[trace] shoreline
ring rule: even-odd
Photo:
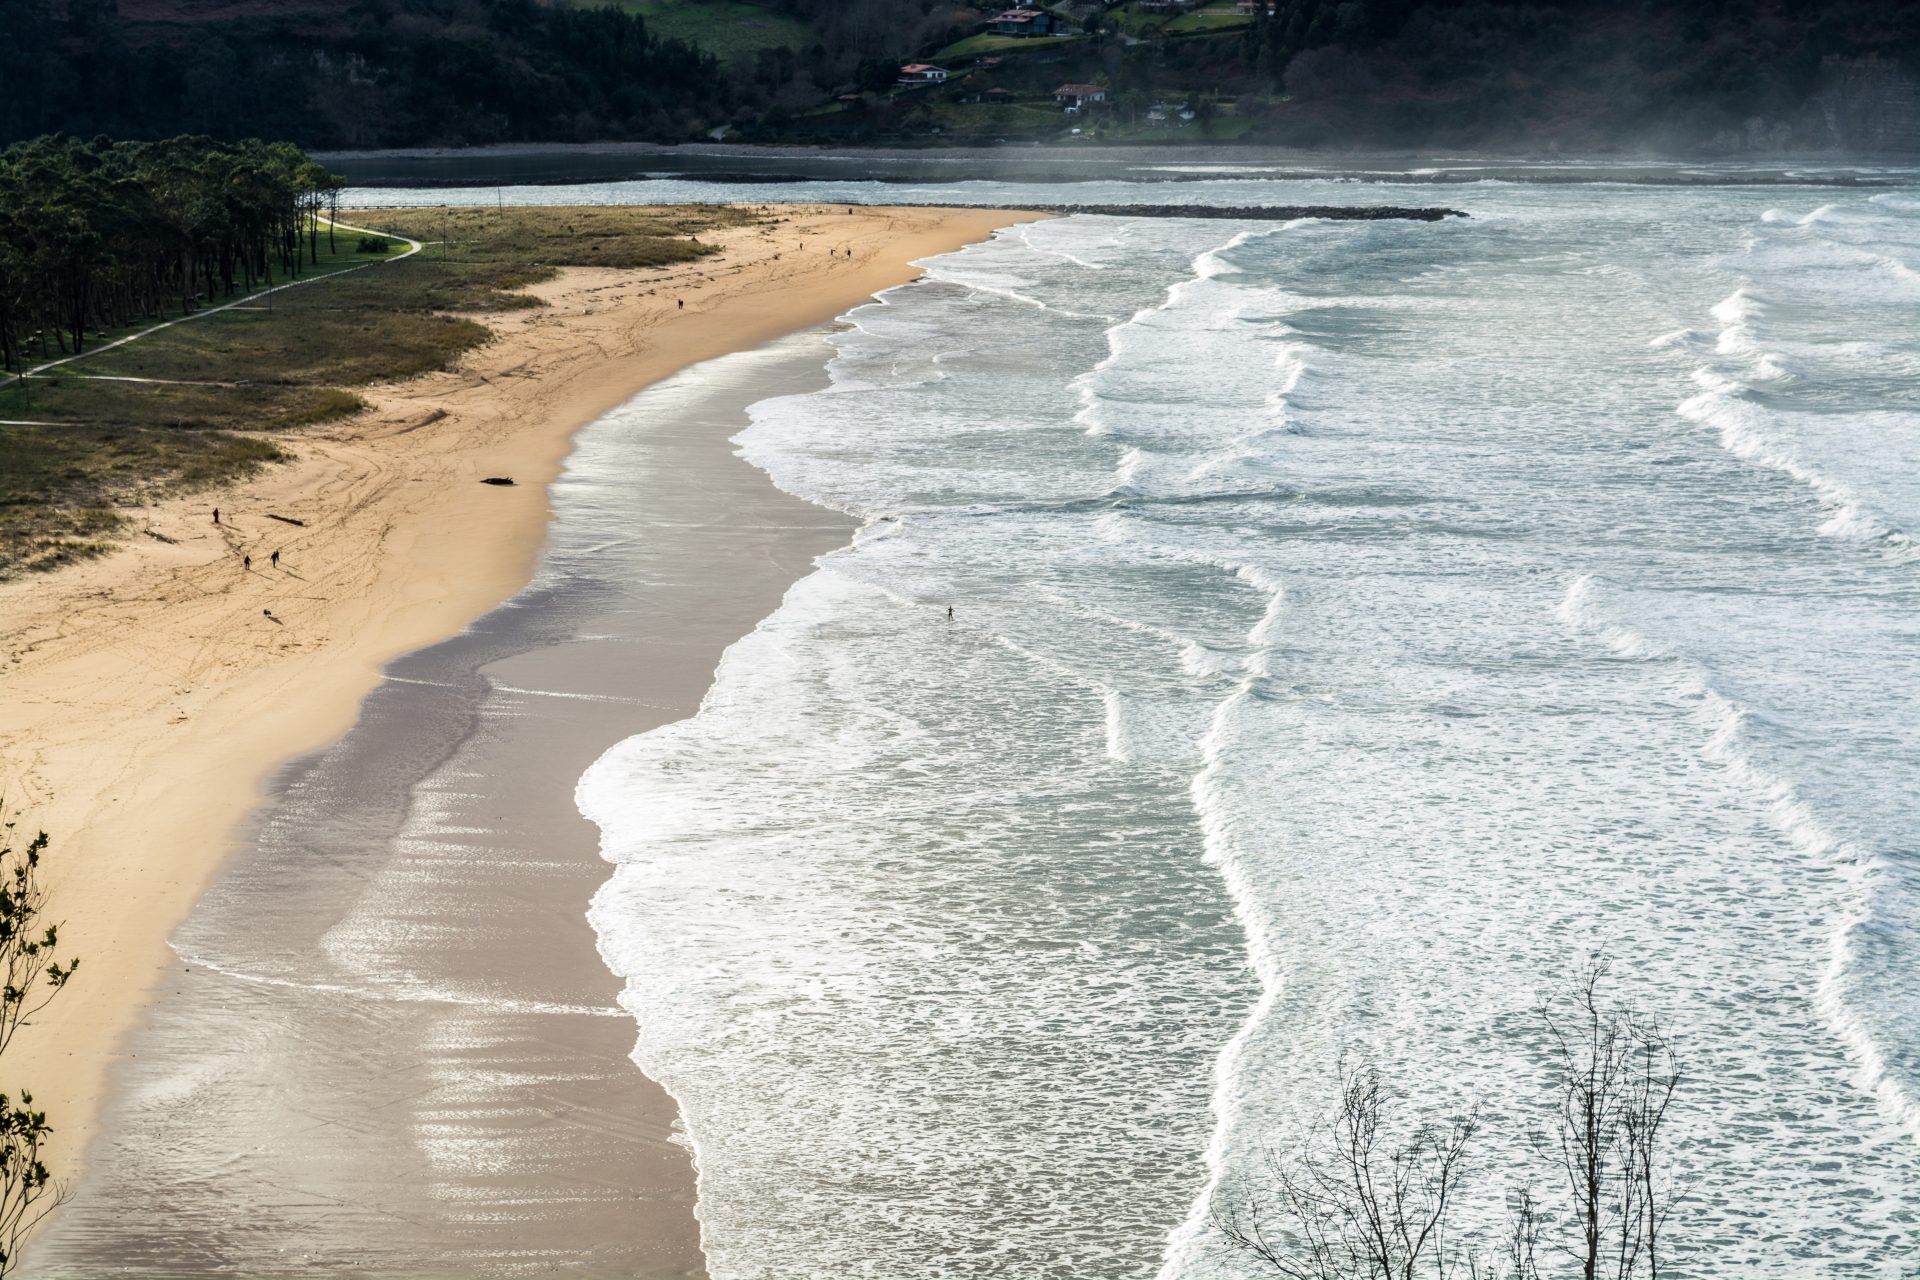
[[[730,446],[754,402],[823,388],[828,346],[817,328],[688,368],[584,427],[552,492],[555,516],[532,583],[454,637],[395,660],[340,740],[277,771],[248,836],[172,939],[180,964],[118,1065],[94,1173],[35,1247],[35,1275],[52,1280],[110,1274],[268,1276],[332,1271],[409,1280],[512,1273],[532,1258],[565,1275],[691,1280],[704,1275],[693,1152],[675,1099],[634,1064],[635,1025],[585,906],[610,876],[599,834],[573,799],[578,777],[617,743],[696,713],[724,649],[756,626],[819,556],[847,543],[855,522],[780,491]]]
[[[405,188],[429,197],[448,189],[508,187],[645,183],[658,180],[779,186],[803,181],[865,184],[859,198],[885,200],[888,185],[975,181],[1029,183],[1047,189],[1098,180],[1179,184],[1245,177],[1310,180],[1346,175],[1370,185],[1432,189],[1470,188],[1490,178],[1547,184],[1600,182],[1655,186],[1734,185],[1861,188],[1901,185],[1901,179],[1883,172],[1890,157],[1852,154],[1743,157],[1588,155],[1383,149],[1301,150],[1194,141],[1153,145],[1135,143],[903,148],[722,143],[648,144],[639,143],[511,144],[459,149],[408,148],[316,152],[316,160],[344,173],[355,188]]]
[[[66,921],[63,944],[86,962],[82,976],[16,1043],[10,1082],[28,1086],[59,1128],[54,1153],[62,1177],[79,1175],[107,1093],[107,1076],[160,980],[175,968],[167,942],[231,852],[276,769],[341,737],[389,661],[454,635],[527,585],[551,521],[547,492],[579,429],[647,387],[689,366],[824,323],[884,290],[917,277],[912,261],[956,250],[1027,217],[1002,210],[782,207],[786,222],[723,233],[723,254],[663,271],[574,269],[531,289],[549,306],[481,318],[498,336],[451,371],[366,391],[371,410],[348,423],[285,437],[299,457],[234,490],[163,502],[140,513],[145,524],[177,540],[130,542],[105,559],[0,588],[0,785],[11,817],[54,834],[47,867],[54,917]],[[283,577],[243,573],[234,562],[239,549],[286,549]],[[522,483],[508,490],[476,483],[489,474],[513,474]],[[307,519],[305,529],[275,525],[267,511]],[[205,512],[215,504],[227,515],[217,539]]]

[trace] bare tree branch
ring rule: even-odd
[[[1387,1135],[1397,1099],[1388,1092],[1375,1068],[1343,1071],[1340,1106],[1332,1121],[1315,1132],[1301,1151],[1288,1160],[1268,1155],[1260,1180],[1230,1196],[1216,1196],[1210,1217],[1224,1238],[1288,1280],[1413,1280],[1418,1273],[1443,1280],[1457,1272],[1480,1275],[1474,1256],[1447,1240],[1447,1219],[1466,1168],[1465,1156],[1477,1127],[1477,1108],[1443,1128],[1421,1123],[1397,1143]]]
[[[40,860],[49,840],[43,831],[16,853],[11,842],[12,822],[0,826],[0,1053],[4,1053],[16,1033],[67,984],[80,962],[57,963],[58,925],[41,925],[47,894],[38,877]],[[20,1247],[37,1223],[64,1200],[65,1188],[53,1179],[42,1157],[42,1148],[53,1131],[44,1112],[34,1109],[32,1095],[22,1089],[17,1102],[0,1092],[0,1278],[17,1269]]]
[[[1566,996],[1540,1007],[1555,1056],[1558,1149],[1578,1239],[1559,1247],[1580,1266],[1583,1280],[1629,1280],[1645,1269],[1650,1279],[1659,1276],[1661,1231],[1675,1199],[1660,1171],[1660,1132],[1680,1078],[1677,1056],[1656,1023],[1625,1008],[1605,1006],[1599,993],[1609,966],[1604,957],[1581,969]]]

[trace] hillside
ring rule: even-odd
[[[941,86],[846,100],[785,125],[786,138],[850,137],[872,142],[1009,140],[1046,137],[1138,143],[1233,142],[1290,147],[1465,147],[1492,150],[1758,155],[1839,150],[1920,156],[1920,5],[1712,0],[1632,8],[1584,0],[1555,3],[1411,3],[1407,0],[1279,0],[1270,9],[1231,0],[1128,0],[1111,8],[1079,8],[1070,38],[1013,40],[978,34],[927,52],[951,75]],[[1053,90],[1072,82],[1096,84],[1107,99],[1064,116]]]
[[[1625,6],[1605,0],[1132,0],[1062,4],[1051,11],[1065,34],[1022,40],[991,31],[992,8],[930,0],[580,0],[574,7],[521,0],[356,0],[345,8],[300,0],[44,0],[5,0],[13,40],[0,48],[0,140],[57,130],[148,138],[196,131],[218,137],[275,136],[316,148],[727,137],[740,140],[908,145],[1011,141],[1245,143],[1292,147],[1467,147],[1494,150],[1760,155],[1841,150],[1920,155],[1920,0],[1683,0]],[[907,60],[934,61],[951,74],[946,84],[906,90],[894,83]],[[1068,114],[1053,92],[1065,82],[1098,85],[1106,95]]]
[[[617,10],[538,5],[526,0],[363,0],[323,7],[306,0],[128,0],[123,9],[110,0],[5,0],[10,40],[0,44],[0,140],[10,141],[56,131],[146,139],[198,132],[221,138],[272,137],[311,146],[390,146],[422,141],[454,145],[523,140],[589,140],[606,137],[687,137],[732,114],[738,95],[716,59],[685,44],[652,36],[643,19]]]

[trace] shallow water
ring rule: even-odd
[[[456,637],[394,660],[339,741],[280,770],[247,838],[171,941],[176,954],[141,1028],[129,1039],[85,1176],[25,1259],[29,1280],[329,1276],[422,1280],[520,1275],[698,1280],[702,1274],[690,1165],[671,1100],[631,1068],[631,1031],[581,908],[604,874],[593,830],[572,805],[573,782],[601,751],[642,726],[690,714],[722,648],[754,625],[818,552],[845,542],[847,521],[779,493],[724,448],[753,400],[822,382],[823,338],[811,332],[693,367],[648,389],[583,429],[550,497],[554,516],[534,582]],[[281,569],[290,592],[330,590],[295,543]],[[542,503],[537,488],[499,491],[500,503]],[[283,611],[298,631],[298,599]]]
[[[1464,1223],[1492,1232],[1512,1188],[1554,1180],[1532,1143],[1549,1106],[1536,1001],[1589,956],[1612,957],[1612,990],[1670,1027],[1688,1066],[1674,1129],[1676,1276],[1909,1276],[1920,1270],[1920,857],[1920,587],[1920,195],[1897,192],[1482,185],[1451,196],[1470,222],[1275,224],[1083,216],[1018,227],[932,264],[929,279],[852,313],[823,392],[761,402],[742,447],[784,487],[867,522],[727,658],[701,714],[615,747],[579,789],[616,866],[591,915],[641,1029],[636,1061],[678,1097],[699,1156],[704,1237],[715,1277],[1229,1277],[1252,1273],[1205,1224],[1207,1195],[1234,1190],[1324,1113],[1340,1061],[1376,1061],[1420,1115],[1448,1116],[1476,1098],[1486,1119]],[[1207,180],[1134,197],[1252,203],[1403,199],[1391,188]],[[806,184],[780,198],[850,198]]]

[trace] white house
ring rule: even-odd
[[[1069,112],[1077,112],[1085,106],[1106,101],[1107,96],[1105,87],[1091,84],[1076,84],[1070,83],[1058,87],[1054,94],[1056,101]]]
[[[941,84],[948,80],[948,71],[929,64],[909,64],[900,68],[900,72],[897,83],[904,87],[915,88]]]

